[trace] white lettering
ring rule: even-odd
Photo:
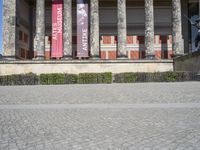
[[[82,29],[82,46],[84,51],[88,51],[88,36],[87,33],[88,35],[88,30],[86,29]]]

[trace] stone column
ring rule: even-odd
[[[184,53],[183,41],[182,34],[182,27],[181,10],[181,0],[172,0],[172,43],[173,55],[175,56],[179,55],[183,55]]]
[[[200,0],[199,1],[199,19],[200,17]],[[200,23],[199,21],[199,25],[200,27]],[[200,33],[200,30],[199,31]]]
[[[99,0],[90,0],[90,46],[91,56],[94,58],[98,58],[99,56],[99,52],[100,48],[99,43]]]
[[[17,51],[16,44],[16,40],[17,42],[16,36],[17,38],[16,34],[18,34],[16,28],[16,10],[17,0],[4,0],[3,3],[3,44],[3,56],[6,58],[11,59],[15,59],[16,55],[16,49]]]
[[[154,11],[153,0],[145,0],[145,42],[146,58],[149,59],[153,59],[155,58],[154,49]]]
[[[36,54],[36,59],[41,60],[45,59],[44,58],[45,48],[45,0],[36,0],[36,42],[35,47],[36,45],[35,50],[37,51]]]
[[[63,0],[64,3],[63,12],[64,10],[63,17],[64,24],[63,29],[63,46],[64,50],[63,51],[63,55],[64,59],[72,59],[72,0]]]
[[[126,0],[118,0],[118,57],[127,57],[126,54],[127,56],[126,51],[126,45],[127,31],[126,16]]]

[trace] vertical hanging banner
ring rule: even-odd
[[[63,0],[52,0],[52,50],[51,57],[54,58],[59,58],[63,57]]]
[[[89,41],[88,38],[88,7],[87,0],[77,0],[77,57],[81,58],[85,58],[89,57],[88,42]]]

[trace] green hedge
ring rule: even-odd
[[[106,72],[104,73],[98,73],[97,76],[97,82],[100,83],[111,84],[113,80],[112,73],[110,72]]]
[[[38,78],[35,74],[31,73],[27,74],[24,74],[14,75],[0,76],[0,85],[5,85],[3,86],[10,85],[33,85],[38,84]]]
[[[138,77],[136,73],[119,73],[121,74],[116,74],[115,77],[115,82],[118,83],[135,83],[138,79]]]
[[[80,73],[79,76],[78,83],[81,84],[94,84],[98,83],[97,80],[97,74],[95,73]]]
[[[111,72],[107,72],[105,73],[80,73],[79,76],[78,83],[81,84],[98,84],[103,83],[108,84],[112,83],[112,74]]]
[[[40,83],[40,84],[44,85],[59,84],[64,84],[65,79],[65,75],[60,73],[61,74],[53,73],[51,74],[41,74],[40,77],[40,81],[39,79]]]
[[[172,82],[189,81],[196,81],[197,79],[197,77],[195,73],[177,72],[158,72],[154,73],[124,73],[116,74],[114,78],[115,78],[114,82],[119,83],[127,83],[144,82]]]
[[[72,74],[63,74],[59,73],[61,74],[53,73],[55,74],[41,74],[40,77],[40,84],[44,85],[63,84],[74,84],[78,83],[78,75]]]
[[[59,84],[75,84],[79,83],[80,84],[103,84],[101,83],[109,84],[113,82],[118,83],[126,83],[147,82],[169,82],[190,81],[195,81],[199,80],[197,75],[195,74],[197,73],[177,72],[167,72],[145,73],[122,73],[116,74],[113,76],[111,72],[108,72],[104,73],[80,73],[79,75],[73,74],[64,74],[60,73],[48,74],[42,74],[38,76],[35,74],[31,73],[27,74],[13,75],[4,76],[0,76],[0,85],[6,86],[7,85],[36,85],[40,84],[44,85]]]
[[[78,75],[74,74],[65,74],[65,79],[64,83],[67,84],[77,84],[78,82]]]

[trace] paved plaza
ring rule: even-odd
[[[183,83],[149,83],[127,84],[95,85],[68,85],[46,86],[16,86],[0,87],[0,150],[91,150],[163,150],[196,150],[200,149],[200,82],[185,82]]]

